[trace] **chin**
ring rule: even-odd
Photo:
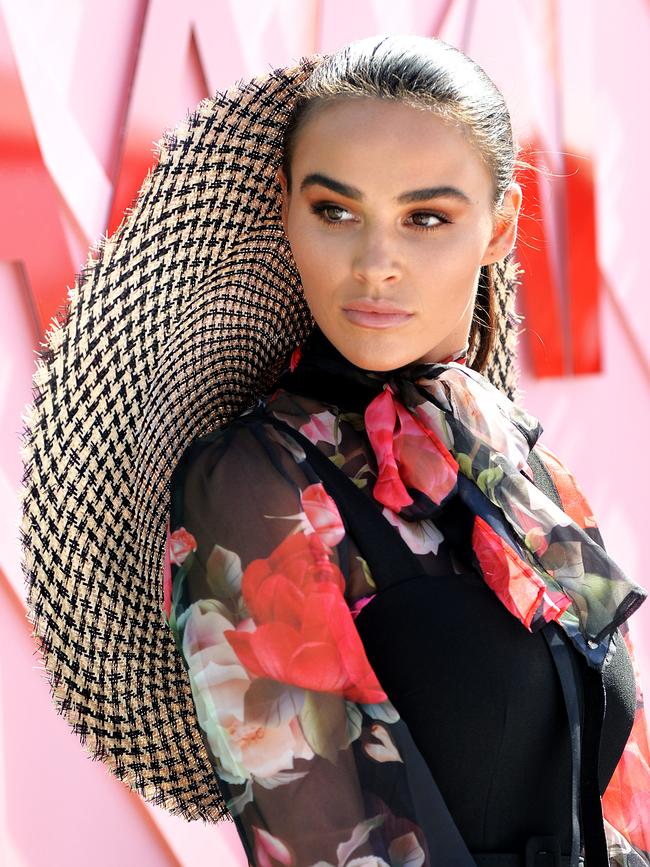
[[[407,329],[366,329],[349,326],[346,322],[342,327],[338,324],[324,323],[319,326],[327,338],[348,361],[360,368],[371,371],[384,372],[396,369],[411,363],[423,355],[430,347],[423,349],[418,345],[419,341],[409,334]]]
[[[339,351],[353,364],[365,370],[380,372],[385,372],[399,368],[414,361],[417,356],[404,352],[404,341],[401,341],[402,345],[400,350],[392,353],[378,346],[371,348],[357,345],[339,347]]]

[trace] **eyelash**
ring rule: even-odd
[[[341,206],[323,203],[321,204],[315,204],[311,206],[312,212],[327,226],[331,228],[337,228],[349,221],[340,220],[338,221],[327,219],[324,215],[325,211],[334,210],[346,211],[346,209]],[[433,226],[425,226],[413,224],[414,228],[419,231],[430,232],[440,228],[442,225],[452,222],[440,213],[431,211],[418,211],[410,216],[421,215],[432,216],[441,221],[441,223]]]

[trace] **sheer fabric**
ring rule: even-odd
[[[450,498],[431,518],[390,499],[398,483],[376,490],[382,470],[376,427],[368,434],[368,399],[324,365],[322,369],[330,394],[313,397],[303,383],[301,395],[281,386],[226,428],[198,439],[185,451],[174,474],[166,554],[165,613],[188,672],[199,728],[251,865],[426,865],[444,862],[444,845],[454,846],[453,829],[440,827],[432,804],[440,797],[430,770],[435,760],[426,754],[427,738],[419,732],[437,717],[415,694],[430,662],[408,654],[408,613],[401,612],[403,648],[394,645],[394,676],[358,630],[365,605],[386,602],[362,553],[301,447],[272,423],[279,420],[306,435],[376,506],[376,539],[395,532],[404,540],[428,577],[449,583],[452,605],[454,588],[482,582],[472,552],[471,536],[457,532],[462,523],[451,509],[460,498]],[[610,863],[650,865],[650,756],[639,678],[635,672],[632,731],[618,749],[605,749],[602,774]],[[553,478],[567,516],[595,542],[602,544],[595,520],[572,474],[549,449],[537,442],[536,449]],[[554,716],[554,739],[540,751],[544,758],[555,745],[553,768],[561,775],[544,791],[555,792],[566,764],[566,736],[546,672],[539,666],[539,680],[528,685],[548,694],[543,711]],[[499,610],[532,650],[536,634],[529,627],[539,607],[530,607],[528,623],[499,599]],[[614,633],[622,652],[610,653],[609,666],[627,650],[627,666],[636,664],[626,621]],[[442,736],[443,718],[462,728],[465,718],[450,706],[437,725]],[[457,824],[469,839],[471,821],[454,809]],[[609,740],[616,740],[617,725],[610,708]],[[611,696],[626,679],[622,668],[620,678],[611,678]],[[387,644],[396,636],[386,615]],[[541,833],[533,818],[525,833]],[[620,695],[621,717],[631,700]],[[485,584],[483,588],[497,604],[496,591]],[[448,609],[431,635],[438,637]],[[493,839],[494,846],[515,845]]]

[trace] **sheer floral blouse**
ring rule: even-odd
[[[382,455],[368,429],[368,405],[378,393],[317,329],[267,396],[225,428],[196,439],[182,456],[173,475],[166,555],[165,613],[189,677],[197,719],[220,789],[251,865],[313,867],[366,865],[505,864],[554,863],[524,859],[540,837],[566,866],[576,854],[571,734],[563,690],[541,623],[513,616],[512,569],[506,596],[477,569],[474,515],[463,498],[449,495],[432,515],[392,508],[375,497]],[[603,673],[605,708],[596,763],[609,864],[650,866],[650,754],[638,674],[627,622],[620,619]],[[591,511],[573,475],[550,449],[536,441],[523,472],[537,482],[541,473],[562,509],[590,539],[603,544]],[[582,657],[573,643],[564,641],[576,667]],[[444,360],[464,364],[464,352]]]

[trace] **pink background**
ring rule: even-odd
[[[34,356],[46,325],[67,294],[93,240],[115,227],[153,160],[153,143],[203,98],[241,78],[295,62],[303,55],[334,50],[349,40],[376,33],[407,32],[441,36],[474,56],[505,92],[519,139],[537,138],[555,175],[543,184],[543,223],[521,219],[520,245],[547,258],[554,287],[531,281],[521,294],[521,310],[542,323],[549,310],[560,310],[564,332],[529,326],[520,343],[525,405],[544,425],[543,440],[573,469],[593,506],[609,552],[633,580],[650,588],[640,555],[650,512],[642,498],[650,482],[647,456],[649,344],[645,336],[650,313],[646,258],[650,176],[647,165],[650,118],[645,108],[650,71],[650,2],[631,0],[618,4],[577,0],[562,4],[548,0],[401,0],[232,0],[177,3],[170,0],[90,0],[0,0],[0,411],[0,720],[0,867],[68,867],[122,865],[247,865],[233,826],[185,822],[145,803],[89,757],[50,702],[48,685],[28,632],[18,548],[21,413],[29,399]],[[553,376],[545,360],[580,336],[566,309],[590,318],[591,332],[572,349],[598,359],[589,372],[568,362]],[[630,621],[645,689],[650,697],[649,602]],[[563,271],[569,249],[579,249],[579,278],[568,284]],[[572,199],[571,180],[588,180],[588,208]],[[568,177],[564,154],[576,154],[579,175]],[[562,223],[563,205],[572,202],[580,219]],[[595,241],[579,246],[585,229],[595,231]]]

